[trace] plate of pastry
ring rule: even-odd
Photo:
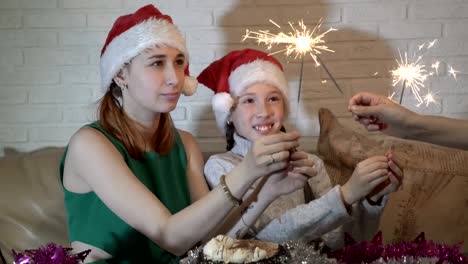
[[[282,246],[278,244],[270,242],[250,239],[235,239],[231,237],[223,235],[219,235],[214,237],[203,246],[191,252],[184,263],[194,264],[227,263],[260,263],[264,264],[275,263],[284,263],[284,261],[280,261],[279,257],[284,258],[286,253]]]

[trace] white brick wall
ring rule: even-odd
[[[245,30],[277,29],[267,20],[271,19],[283,25],[288,21],[295,22],[302,18],[311,27],[323,17],[323,28],[333,27],[340,30],[327,34],[327,45],[336,53],[323,53],[322,58],[344,91],[343,96],[335,87],[322,68],[316,67],[310,57],[305,57],[303,85],[300,106],[297,101],[300,61],[278,53],[277,57],[282,61],[291,87],[289,127],[298,126],[305,136],[303,140],[309,150],[314,148],[319,130],[316,115],[319,107],[328,107],[346,124],[353,124],[346,109],[348,97],[359,91],[370,91],[388,95],[392,90],[389,72],[395,65],[399,50],[414,52],[422,42],[438,39],[437,44],[425,56],[442,61],[439,76],[428,80],[427,86],[438,92],[440,104],[427,107],[416,107],[410,94],[405,95],[404,104],[418,112],[464,118],[468,117],[468,2],[464,0],[400,0],[396,1],[368,0],[145,0],[0,0],[0,154],[6,146],[27,150],[50,145],[64,145],[75,130],[96,117],[96,101],[102,95],[97,89],[99,85],[99,53],[108,31],[116,18],[148,3],[152,3],[171,15],[176,23],[186,36],[191,56],[191,72],[196,75],[212,61],[232,50],[248,47],[263,49],[252,42],[240,42]],[[211,91],[201,86],[194,96],[181,98],[179,105],[172,115],[178,127],[191,131],[198,137],[201,148],[206,151],[223,151],[225,146],[224,139],[217,130],[210,105]],[[447,64],[459,70],[457,82],[447,76]]]
[[[39,31],[23,30],[2,30],[0,33],[0,45],[2,49],[6,48],[17,47],[48,47],[48,48],[57,46],[57,32],[50,32],[43,30]]]
[[[81,28],[86,26],[86,15],[81,13],[77,14],[72,13],[65,10],[41,11],[36,10],[32,13],[26,14],[23,15],[24,27],[27,28],[38,28],[36,29],[45,28],[60,28],[64,29],[73,28]]]
[[[18,13],[14,11],[12,12],[0,11],[0,29],[16,28],[20,28],[21,26],[21,17]]]
[[[27,9],[30,8],[34,9],[39,8],[39,9],[50,8],[56,8],[57,6],[58,0],[21,0],[20,3],[21,8]]]
[[[392,21],[397,21],[405,19],[407,11],[407,6],[402,2],[397,1],[393,1],[389,3],[385,1],[374,1],[374,3],[355,4],[350,2],[351,3],[343,7],[343,20],[347,22],[366,21],[373,21],[378,22],[383,24]]]

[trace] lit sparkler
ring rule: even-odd
[[[301,58],[301,66],[299,84],[298,100],[299,102],[302,86],[304,60],[304,56],[308,54],[312,57],[317,66],[322,66],[339,91],[343,94],[343,92],[319,56],[323,51],[334,52],[334,50],[332,50],[326,46],[324,38],[327,33],[338,30],[331,27],[323,33],[320,33],[322,24],[320,19],[318,24],[312,29],[307,28],[303,21],[298,21],[298,28],[291,22],[288,23],[292,31],[287,33],[282,32],[276,33],[278,34],[271,33],[267,30],[253,31],[247,29],[242,41],[253,38],[259,45],[262,44],[266,45],[269,51],[275,45],[285,45],[284,49],[273,52],[272,55],[282,52],[287,56],[294,54],[295,59],[299,57]],[[277,27],[281,29],[279,25],[270,19],[270,22]]]
[[[402,100],[406,86],[410,88],[419,103],[422,101],[422,97],[421,97],[419,92],[424,85],[424,81],[425,81],[428,75],[424,64],[418,64],[422,57],[420,55],[415,62],[408,62],[408,57],[406,52],[403,59],[400,53],[400,61],[397,62],[399,66],[397,69],[391,71],[393,78],[393,85],[394,87],[400,83],[402,83],[402,90],[400,98],[400,105],[402,102]]]
[[[421,92],[424,87],[425,89],[425,82],[429,76],[439,75],[438,69],[441,62],[436,61],[430,65],[430,67],[420,62],[423,56],[424,55],[415,56],[415,59],[409,59],[407,53],[405,52],[404,56],[400,55],[400,61],[397,60],[398,68],[391,71],[393,79],[393,88],[402,83],[402,89],[400,95],[399,102],[401,105],[404,94],[405,88],[409,87],[417,102],[416,107],[424,104],[427,106],[431,103],[437,103],[435,95],[436,93],[432,93],[428,88],[426,94],[422,95]],[[432,41],[418,46],[420,52],[423,51],[422,53],[433,47],[437,40]],[[448,74],[456,79],[456,74],[459,72],[449,66]],[[395,92],[388,98],[392,99],[395,95]]]
[[[307,28],[303,21],[298,21],[299,28],[296,28],[292,22],[287,22],[293,31],[287,33],[281,32],[277,34],[270,33],[268,30],[252,31],[247,29],[243,39],[244,42],[247,39],[252,39],[256,40],[258,44],[265,44],[269,50],[275,45],[287,45],[284,49],[277,51],[271,54],[283,52],[288,56],[294,53],[296,58],[309,54],[314,60],[317,66],[321,65],[319,64],[317,57],[322,51],[335,52],[327,47],[325,44],[324,36],[331,31],[335,31],[338,29],[331,28],[320,34],[319,32],[322,25],[321,20],[315,28],[311,30]],[[278,28],[282,28],[271,19],[269,21]]]

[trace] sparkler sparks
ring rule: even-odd
[[[297,26],[290,22],[288,24],[292,31],[287,33],[281,32],[274,34],[267,30],[253,31],[247,29],[242,41],[252,39],[256,41],[258,45],[262,44],[266,45],[268,50],[270,50],[276,45],[285,45],[283,49],[270,53],[273,55],[282,52],[287,56],[294,54],[294,59],[301,58],[301,65],[298,95],[298,103],[300,100],[302,85],[304,62],[304,56],[308,54],[311,56],[317,66],[322,66],[325,71],[342,95],[344,93],[328,69],[319,56],[323,51],[334,52],[325,43],[324,37],[327,33],[338,30],[331,27],[323,33],[321,33],[322,20],[320,19],[319,23],[311,30],[304,24],[303,20],[300,20]],[[278,28],[281,29],[280,25],[270,19],[269,21]]]
[[[423,100],[419,92],[424,85],[424,81],[425,81],[428,75],[424,64],[418,64],[422,57],[420,55],[415,62],[408,62],[408,57],[406,52],[403,59],[400,53],[400,61],[397,61],[399,67],[396,69],[391,71],[393,78],[393,85],[394,87],[400,83],[403,85],[402,92],[400,99],[400,105],[402,99],[405,87],[408,86],[411,90],[419,103],[423,101]]]
[[[431,103],[439,104],[438,103],[435,96],[436,93],[432,93],[428,88],[426,94],[422,95],[421,94],[422,89],[425,88],[425,82],[429,76],[439,75],[438,69],[440,65],[440,61],[436,61],[429,67],[421,62],[423,55],[415,56],[415,59],[409,59],[406,51],[403,58],[400,52],[400,61],[397,60],[398,68],[391,71],[393,79],[393,88],[400,84],[403,86],[400,95],[400,105],[402,102],[405,88],[409,87],[417,102],[416,107],[425,103],[426,107]],[[430,42],[422,44],[418,46],[419,50],[424,52],[433,47],[437,40],[435,40]],[[447,67],[451,68],[448,71],[449,76],[453,76],[455,80],[458,72],[450,66]],[[391,99],[395,96],[395,91],[389,98]]]
[[[449,66],[449,68],[450,68],[448,72],[450,77],[451,76],[453,76],[456,80],[457,74],[458,73],[460,72],[458,71],[456,71],[453,67]]]
[[[430,103],[433,103],[439,105],[438,101],[437,100],[435,95],[439,92],[435,93],[433,93],[429,91],[428,92],[423,98],[423,101],[416,105],[419,107],[421,104],[425,104],[426,107],[428,107]]]
[[[298,22],[298,27],[293,24],[294,23],[288,22],[288,24],[292,31],[287,33],[282,32],[276,33],[278,34],[271,33],[267,30],[254,31],[246,30],[246,33],[243,38],[243,41],[250,39],[254,39],[259,44],[266,44],[268,51],[275,45],[285,45],[284,49],[272,53],[272,55],[283,51],[286,56],[290,56],[291,54],[295,54],[295,58],[302,57],[308,54],[312,57],[317,66],[320,64],[316,56],[324,51],[335,52],[329,48],[325,44],[324,36],[329,32],[338,30],[331,27],[326,31],[319,34],[322,24],[321,20],[312,30],[307,27],[302,20]],[[278,28],[282,29],[277,23],[270,19],[269,21]]]
[[[437,76],[438,74],[438,70],[440,63],[441,62],[437,61],[431,65],[431,69],[432,67],[436,72]]]

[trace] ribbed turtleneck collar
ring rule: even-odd
[[[231,150],[233,153],[241,156],[244,157],[250,149],[252,144],[253,143],[249,140],[243,137],[242,137],[236,133],[234,133],[234,139],[235,143],[233,148]]]

